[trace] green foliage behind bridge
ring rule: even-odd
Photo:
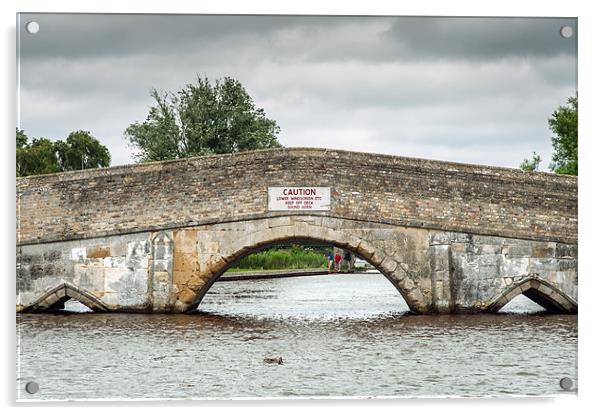
[[[43,137],[30,139],[23,130],[16,129],[16,175],[19,177],[93,168],[110,166],[111,157],[108,149],[103,145],[87,131],[75,131],[69,134],[65,141],[59,140],[53,141]]]
[[[240,82],[232,78],[227,77],[212,84],[207,78],[197,77],[196,83],[190,84],[176,93],[161,93],[154,88],[150,93],[156,104],[150,110],[145,121],[132,123],[125,131],[124,136],[136,150],[135,157],[139,162],[166,160],[213,154],[222,154],[276,147],[281,147],[276,137],[280,129],[274,120],[267,118],[263,109],[256,106],[252,99]]]
[[[233,272],[249,270],[273,270],[296,269],[321,268],[327,268],[327,264],[326,251],[331,248],[304,247],[299,245],[286,246],[274,247],[250,254],[242,259],[227,271]]]

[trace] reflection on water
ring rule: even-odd
[[[392,285],[382,275],[339,275],[215,283],[195,315],[96,314],[18,315],[17,325],[20,338],[18,398],[55,399],[250,397],[327,396],[374,396],[544,394],[561,393],[557,382],[566,375],[576,381],[577,343],[577,316],[504,314],[494,315],[418,316],[406,314],[408,308]],[[509,305],[510,311],[538,310],[525,299]],[[40,384],[40,391],[32,397],[24,392],[24,384],[31,379]],[[283,365],[265,363],[264,357],[283,357]]]

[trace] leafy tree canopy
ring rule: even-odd
[[[578,175],[578,101],[577,96],[568,99],[568,105],[559,107],[548,121],[550,129],[556,134],[552,138],[552,142],[554,151],[550,165],[550,169],[556,173],[574,175]]]
[[[46,138],[35,138],[30,141],[23,130],[16,129],[16,176],[26,176],[100,167],[109,167],[111,158],[108,149],[86,131],[77,131],[70,134],[65,141],[52,141]]]
[[[28,138],[24,131],[17,128],[16,131],[16,145],[17,149],[22,148],[27,144],[28,140]]]
[[[555,135],[552,138],[553,151],[552,162],[549,166],[550,170],[559,174],[578,175],[578,103],[577,96],[568,98],[568,105],[559,107],[552,115],[548,121],[549,127]],[[524,159],[519,167],[525,171],[538,171],[541,159],[537,153],[533,152],[532,160]]]
[[[61,170],[64,171],[85,169],[109,166],[111,158],[108,149],[86,131],[79,131],[71,132],[64,142],[59,140],[55,144],[55,148]]]
[[[535,152],[533,152],[532,158],[531,160],[525,159],[523,161],[520,166],[520,167],[523,171],[530,172],[537,171],[539,170],[539,166],[541,162],[541,157]]]
[[[197,77],[196,84],[189,84],[177,93],[159,93],[155,88],[150,92],[155,102],[144,122],[131,124],[125,131],[124,136],[136,149],[135,157],[140,162],[172,159],[211,154],[219,154],[275,147],[281,147],[276,137],[280,130],[275,121],[267,118],[263,109],[256,107],[252,99],[239,81],[228,77],[211,84],[207,78]]]

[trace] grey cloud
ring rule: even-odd
[[[389,40],[397,42],[402,50],[411,51],[414,57],[430,57],[460,59],[488,59],[512,56],[546,56],[562,54],[575,56],[577,41],[577,18],[471,18],[467,17],[453,18],[413,18],[396,20],[384,36]],[[565,25],[573,26],[575,34],[572,38],[566,39],[560,36],[560,28]]]
[[[429,63],[397,63],[384,65],[372,62],[358,62],[351,65],[344,62],[331,63],[277,64],[268,62],[248,67],[242,64],[227,65],[203,64],[203,59],[182,59],[177,67],[159,59],[136,57],[126,60],[121,58],[81,61],[64,61],[50,60],[35,65],[24,64],[22,69],[23,89],[74,96],[106,95],[124,103],[148,97],[148,91],[153,87],[165,90],[176,90],[193,81],[196,73],[206,74],[210,78],[232,76],[241,80],[254,97],[266,100],[329,102],[340,107],[371,107],[430,106],[476,99],[493,95],[500,97],[509,96],[536,97],[545,90],[574,86],[574,59],[567,57],[546,58],[534,61],[509,60],[493,63],[456,63],[444,61]],[[152,71],[144,70],[150,66]]]
[[[169,15],[99,14],[27,14],[21,14],[22,23],[34,20],[40,24],[40,31],[36,36],[28,35],[23,29],[21,49],[23,57],[36,59],[45,57],[79,59],[92,57],[121,56],[129,56],[141,53],[156,53],[161,54],[176,50],[182,53],[195,46],[209,46],[218,39],[225,37],[236,37],[257,36],[294,22],[290,19],[274,19],[269,16],[252,16]]]
[[[249,55],[258,59],[309,61],[342,60],[382,60],[386,61],[447,58],[460,59],[486,59],[513,56],[575,54],[577,37],[563,39],[559,34],[560,27],[568,23],[577,31],[576,18],[464,18],[412,17],[294,16],[163,15],[162,15],[22,14],[21,21],[37,20],[41,26],[41,34],[33,36],[22,33],[22,55],[24,59],[48,57],[77,59],[104,56],[129,56],[139,54],[155,54],[168,57],[174,53],[198,53],[218,47],[223,50],[216,56],[219,60],[222,54],[233,57],[250,45],[250,51],[260,52]]]
[[[152,102],[148,94],[151,87],[169,91],[179,90],[199,74],[214,79],[230,75],[240,80],[259,106],[283,128],[279,141],[288,146],[310,145],[515,167],[533,151],[538,151],[548,163],[551,149],[546,118],[576,90],[575,53],[558,34],[559,24],[576,23],[573,19],[458,19],[300,17],[192,16],[28,15],[21,18],[40,20],[41,29],[39,35],[21,35],[21,126],[31,136],[62,138],[75,129],[89,130],[110,147],[114,164],[131,163],[131,152],[121,135],[130,123],[144,119]]]

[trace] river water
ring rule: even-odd
[[[138,399],[159,398],[178,399],[247,397],[434,396],[546,395],[563,393],[558,382],[564,376],[577,380],[577,316],[530,314],[541,309],[523,297],[508,303],[505,314],[421,316],[407,315],[408,307],[395,289],[381,274],[371,275],[333,275],[216,283],[206,295],[196,315],[101,314],[86,313],[17,315],[18,350],[17,397],[21,399],[63,400],[80,399]],[[34,396],[25,392],[24,385],[30,381],[38,382],[40,389]],[[282,357],[283,364],[267,363],[264,359]]]

